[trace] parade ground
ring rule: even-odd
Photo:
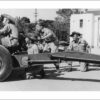
[[[89,71],[85,72],[80,72],[79,69],[78,65],[73,66],[73,71],[71,72],[66,72],[64,67],[60,67],[60,68],[62,72],[60,73],[56,73],[56,71],[54,65],[45,65],[45,70],[46,74],[45,78],[41,79],[39,77],[34,79],[30,79],[28,80],[24,79],[24,80],[22,79],[18,76],[17,76],[16,72],[12,73],[14,74],[4,82],[1,82],[0,85],[0,91],[92,91],[90,90],[95,91],[99,91],[100,89],[100,67],[97,67],[100,65],[96,66],[98,65],[91,66],[89,67]]]

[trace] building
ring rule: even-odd
[[[100,11],[89,11],[88,13],[84,14],[74,14],[71,16],[70,25],[70,32],[71,34],[74,30],[75,31],[79,32],[83,34],[83,37],[86,41],[87,39],[87,41],[92,48],[94,49],[98,49],[100,53]]]

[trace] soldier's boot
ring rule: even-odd
[[[27,72],[26,75],[26,79],[33,79],[34,77],[31,72]]]

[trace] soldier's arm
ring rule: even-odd
[[[91,51],[91,49],[87,41],[84,41],[84,42],[86,46],[86,52],[90,53]]]
[[[51,36],[52,34],[53,33],[49,32],[44,36],[43,35],[42,39],[45,39]]]
[[[1,29],[0,30],[0,34],[4,34],[5,35],[8,29],[8,25],[6,25]]]

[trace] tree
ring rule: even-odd
[[[26,17],[22,17],[21,20],[22,23],[30,23],[30,19]]]
[[[81,13],[86,13],[87,12],[87,9],[60,9],[56,12],[59,15],[55,19],[57,25],[59,23],[59,26],[61,24],[61,26],[59,27],[62,30],[63,29],[64,31],[62,32],[59,29],[59,37],[65,36],[65,34],[67,35],[65,38],[67,37],[67,39],[69,41],[69,34],[70,34],[70,18],[72,14],[81,14]],[[64,40],[67,40],[63,38]],[[62,26],[62,27],[61,26]]]
[[[52,25],[54,21],[52,20],[46,20],[40,19],[39,21],[43,26],[51,29],[52,27]]]
[[[53,29],[55,33],[58,38],[59,41],[67,41],[68,43],[68,34],[67,36],[68,32],[67,25],[68,27],[67,23],[59,22],[60,21],[55,21],[53,24]]]
[[[60,40],[65,40],[66,42],[67,38],[66,31],[67,33],[66,27],[66,23],[60,23],[56,21],[52,20],[46,20],[40,19],[39,21],[43,26],[52,30],[56,35],[59,41]],[[60,34],[63,33],[62,35]]]
[[[0,29],[4,26],[2,20],[3,22],[3,17],[1,15],[0,20]]]
[[[56,12],[58,15],[59,16],[55,19],[59,18],[57,19],[62,19],[60,18],[61,16],[63,20],[65,23],[65,21],[69,23],[70,19],[70,16],[73,14],[77,14],[86,13],[87,11],[87,9],[60,9]]]
[[[30,23],[30,19],[26,17],[21,17],[23,18],[17,17],[16,20],[16,25],[19,31],[19,33],[21,33],[25,34],[30,33],[28,32],[34,33],[35,29],[35,23]]]

